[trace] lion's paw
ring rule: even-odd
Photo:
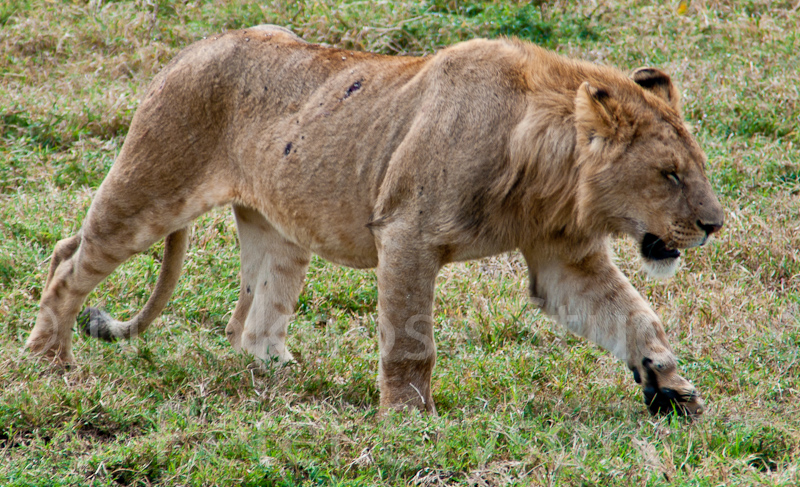
[[[648,358],[643,358],[640,369],[645,373],[641,375],[638,368],[633,368],[634,378],[637,383],[642,383],[644,397],[644,402],[652,414],[676,414],[680,416],[698,416],[703,414],[705,408],[704,403],[700,395],[691,383],[676,373],[676,367],[672,364],[657,364]]]

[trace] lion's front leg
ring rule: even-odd
[[[678,374],[677,361],[669,345],[659,318],[648,308],[649,314],[642,313],[629,319],[626,324],[630,338],[628,364],[633,373],[635,381],[642,385],[645,403],[653,414],[674,412],[683,415],[698,415],[703,413],[704,407],[703,401],[693,385]]]
[[[421,250],[407,247],[403,234],[391,236],[389,231],[383,229],[379,243],[379,264],[377,270],[379,296],[378,300],[380,361],[378,377],[381,395],[380,402],[381,408],[401,409],[405,407],[412,407],[435,413],[431,390],[431,377],[436,358],[436,349],[434,344],[432,311],[435,282],[440,266],[437,256]]]
[[[589,339],[609,350],[626,363],[633,372],[634,380],[642,386],[645,402],[652,413],[665,413],[674,411],[680,414],[696,415],[703,413],[703,401],[692,384],[678,374],[677,361],[658,317],[611,260],[607,251],[604,249],[575,263],[552,261],[537,261],[534,255],[525,256],[531,269],[531,295],[547,313],[554,316],[572,332]]]

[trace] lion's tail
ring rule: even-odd
[[[160,315],[173,293],[179,279],[189,242],[189,228],[183,228],[172,233],[165,238],[165,245],[164,258],[154,291],[141,311],[131,319],[124,322],[116,321],[107,313],[96,308],[88,307],[78,316],[78,325],[85,334],[108,341],[113,341],[119,338],[128,338],[135,337],[144,332],[156,317]]]

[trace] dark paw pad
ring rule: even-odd
[[[637,384],[641,384],[641,376],[638,369],[637,368],[632,366],[630,369],[632,371],[634,380]]]
[[[77,318],[77,324],[79,328],[84,334],[107,341],[113,341],[117,338],[110,331],[109,324],[112,320],[108,314],[96,308],[88,307],[81,312]]]
[[[672,389],[665,388],[658,390],[650,385],[644,387],[644,393],[645,403],[652,414],[670,414],[674,412],[681,416],[689,413],[683,403],[689,402],[691,398],[685,398]]]

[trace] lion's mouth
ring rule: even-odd
[[[641,252],[644,257],[651,260],[657,260],[674,259],[678,258],[681,254],[679,250],[668,247],[664,241],[655,235],[650,233],[646,233],[641,243]]]

